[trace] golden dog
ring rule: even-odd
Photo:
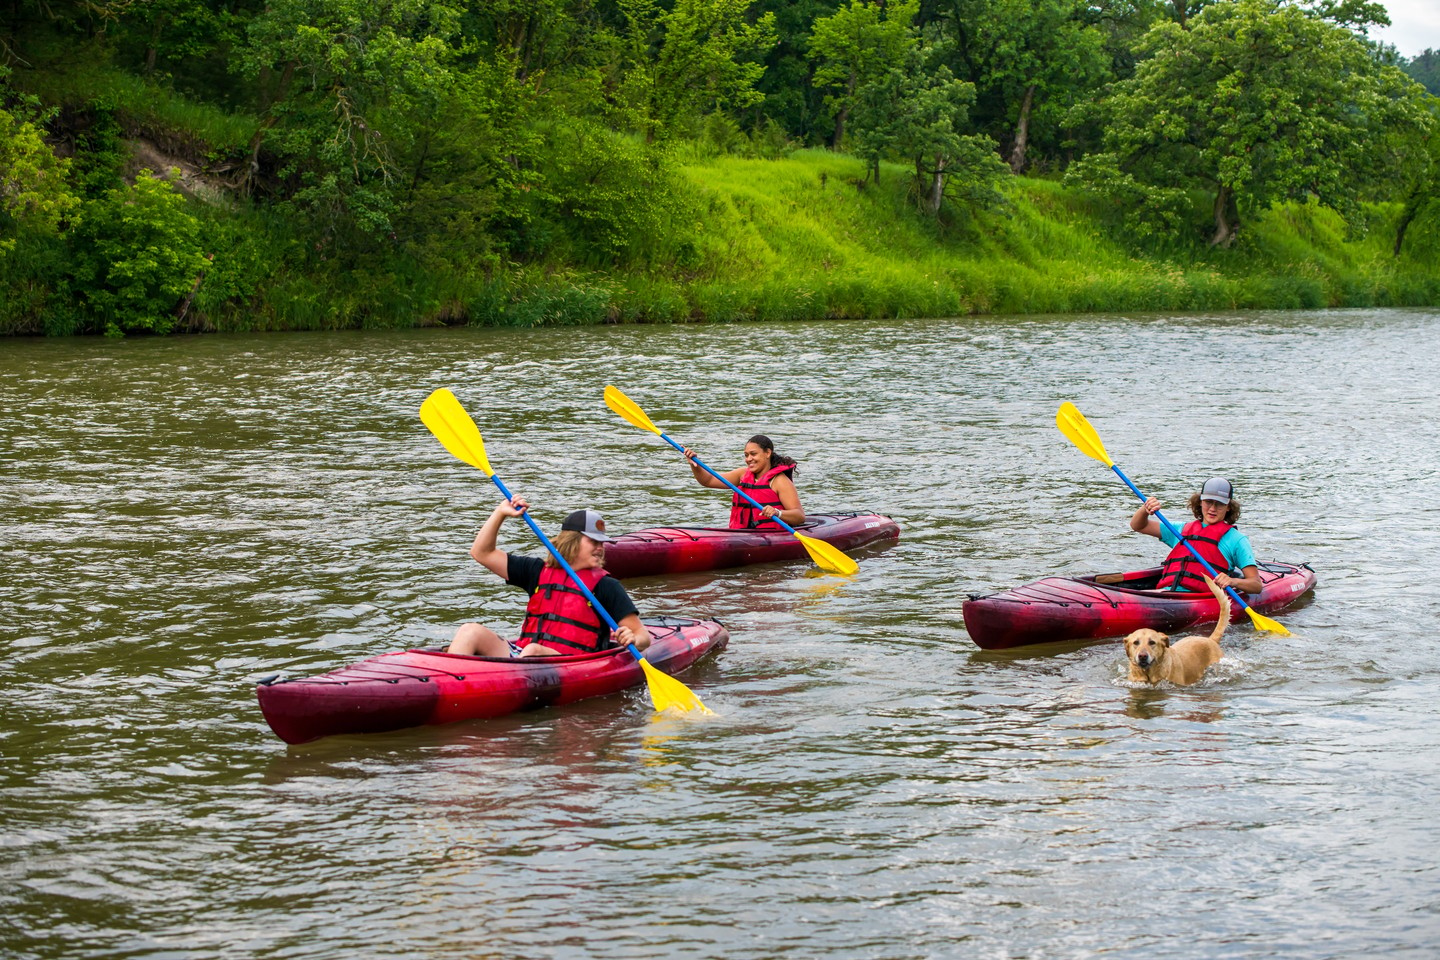
[[[1129,665],[1129,681],[1155,685],[1165,680],[1178,685],[1190,685],[1202,679],[1208,667],[1223,657],[1219,641],[1230,621],[1231,603],[1224,591],[1206,576],[1207,586],[1218,599],[1220,606],[1218,622],[1209,637],[1187,636],[1172,643],[1167,635],[1148,628],[1139,629],[1126,636],[1124,643]]]

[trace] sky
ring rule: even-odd
[[[1412,58],[1427,49],[1440,50],[1440,0],[1381,0],[1390,15],[1392,26],[1371,31],[1370,36],[1374,39],[1393,44],[1403,56]]]

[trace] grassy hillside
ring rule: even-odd
[[[1016,179],[1006,209],[938,224],[914,212],[904,169],[887,166],[879,184],[858,185],[864,171],[857,160],[823,151],[803,151],[780,161],[724,157],[686,164],[681,170],[693,194],[694,221],[657,240],[659,265],[631,270],[593,269],[558,260],[511,270],[494,280],[420,277],[405,291],[407,303],[430,305],[419,314],[369,315],[366,323],[457,322],[510,325],[953,316],[998,313],[1302,308],[1440,303],[1440,238],[1433,224],[1412,231],[1401,258],[1390,253],[1395,209],[1375,208],[1367,235],[1348,241],[1338,215],[1313,205],[1286,205],[1247,225],[1241,243],[1231,250],[1211,250],[1203,243],[1203,198],[1198,198],[1195,241],[1166,251],[1131,248],[1082,195],[1052,180]]]
[[[1017,178],[1009,192],[1009,208],[941,226],[915,215],[905,195],[907,179],[900,168],[886,169],[879,187],[856,188],[860,163],[825,152],[804,152],[777,163],[723,158],[684,170],[708,203],[699,276],[674,282],[678,292],[705,318],[757,318],[962,315],[972,313],[1001,313],[1436,304],[1440,245],[1434,227],[1411,237],[1401,258],[1391,256],[1393,209],[1376,209],[1367,236],[1347,243],[1343,224],[1333,212],[1309,205],[1289,205],[1249,224],[1242,243],[1230,250],[1209,250],[1201,240],[1169,250],[1137,250],[1127,245],[1099,211],[1073,190],[1052,181]],[[1203,217],[1203,198],[1197,198],[1197,220]]]

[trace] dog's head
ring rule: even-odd
[[[1147,669],[1160,661],[1168,650],[1169,642],[1168,635],[1146,628],[1141,628],[1128,635],[1124,641],[1126,654],[1131,663],[1142,669]]]

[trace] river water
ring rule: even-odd
[[[1368,311],[501,331],[459,330],[0,343],[5,575],[0,599],[0,956],[14,957],[979,958],[1433,956],[1440,939],[1440,857],[1430,808],[1440,790],[1440,592],[1425,571],[1440,567],[1440,312]],[[760,431],[801,462],[799,486],[810,511],[875,510],[898,518],[903,538],[892,549],[857,553],[861,574],[843,580],[798,563],[628,584],[642,612],[717,615],[733,632],[730,648],[682,677],[717,713],[703,720],[653,716],[643,690],[516,717],[286,747],[263,723],[252,688],[266,674],[310,675],[392,649],[440,644],[468,618],[514,631],[524,600],[468,560],[469,540],[498,497],[483,475],[446,455],[415,415],[430,390],[450,386],[479,423],[494,470],[552,527],[579,505],[602,509],[613,528],[724,521],[727,499],[694,484],[675,451],[602,406],[605,384],[618,384],[666,431],[718,466],[739,466],[742,441]],[[1123,470],[1183,519],[1182,500],[1212,473],[1234,480],[1259,557],[1312,563],[1320,586],[1280,618],[1293,636],[1257,635],[1243,616],[1226,637],[1228,657],[1194,688],[1133,690],[1113,642],[981,653],[959,619],[963,599],[1046,575],[1136,568],[1161,556],[1159,543],[1126,530],[1134,496],[1056,431],[1055,409],[1068,399],[1086,414]],[[503,545],[534,552],[523,525],[509,525]]]

